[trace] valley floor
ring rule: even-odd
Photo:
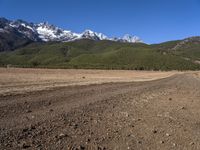
[[[130,71],[119,71],[118,78],[112,78],[111,83],[102,83],[102,80],[97,80],[97,73],[86,70],[77,70],[85,72],[85,74],[81,74],[78,79],[82,81],[88,79],[90,73],[90,78],[94,77],[94,81],[98,81],[103,84],[89,84],[85,81],[83,85],[74,85],[49,87],[53,82],[48,83],[48,88],[45,87],[39,90],[30,90],[23,92],[12,90],[5,92],[6,86],[12,86],[23,87],[29,81],[31,81],[31,76],[25,76],[18,82],[13,82],[9,79],[20,77],[24,70],[20,74],[20,70],[16,69],[17,72],[16,76],[12,76],[12,68],[7,76],[2,72],[7,72],[2,68],[0,73],[1,79],[0,112],[0,149],[72,149],[123,150],[127,149],[140,150],[169,150],[173,149],[180,150],[200,150],[200,72],[177,73],[173,72],[164,73],[160,72],[156,73],[148,72],[146,76],[140,72],[130,72],[125,79],[124,72],[128,73]],[[36,85],[45,83],[40,72],[50,73],[54,70],[39,70],[34,73],[38,73],[42,81],[36,82]],[[117,76],[112,70],[108,75],[106,71],[99,71],[99,78],[108,77],[110,75]],[[62,72],[58,78],[62,78],[63,72],[73,72],[74,70],[59,70]],[[128,79],[131,81],[139,80],[142,82],[128,82]],[[103,76],[100,72],[106,72]],[[133,74],[138,75],[135,79]],[[30,75],[28,71],[25,75]],[[122,83],[113,83],[120,81]],[[107,78],[106,82],[110,81]],[[2,76],[5,77],[3,81]]]
[[[21,94],[29,92],[36,91],[47,90],[62,87],[78,85],[84,85],[95,84],[115,82],[121,82],[142,81],[146,81],[153,80],[161,78],[165,78],[178,73],[177,71],[164,72],[144,71],[138,71],[116,70],[95,70],[73,69],[40,69],[18,68],[0,68],[0,95],[6,95]]]

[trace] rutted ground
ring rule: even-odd
[[[107,150],[117,149],[121,150],[128,149],[144,149],[159,150],[164,149],[168,150],[175,149],[181,150],[200,149],[200,82],[199,73],[186,73],[176,75],[163,79],[153,81],[122,83],[106,83],[99,85],[87,85],[62,87],[44,91],[39,91],[25,94],[0,96],[0,149],[79,149],[109,149]]]

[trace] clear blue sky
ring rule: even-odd
[[[121,36],[127,33],[139,36],[144,41],[148,43],[157,43],[165,41],[184,38],[190,36],[200,35],[200,0],[0,0],[0,16],[10,19],[22,19],[27,21],[36,22],[48,21],[50,23],[75,32],[81,32],[85,29],[90,29],[99,32],[101,32],[109,36]]]

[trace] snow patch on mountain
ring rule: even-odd
[[[23,23],[20,25],[24,26],[24,27],[29,29],[33,31],[34,32],[35,31],[31,26],[27,25],[26,25]]]

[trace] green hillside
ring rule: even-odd
[[[135,44],[114,42],[112,41],[104,41],[82,40],[70,42],[62,43],[35,43],[11,52],[0,52],[0,65],[5,66],[9,64],[14,66],[21,67],[37,67],[60,68],[87,68],[110,69],[123,69],[146,70],[193,70],[200,69],[200,64],[194,62],[194,60],[199,60],[200,56],[200,49],[198,44],[193,44],[185,46],[177,50],[171,50],[179,41],[168,42],[160,44],[152,45],[148,45],[140,43]]]

